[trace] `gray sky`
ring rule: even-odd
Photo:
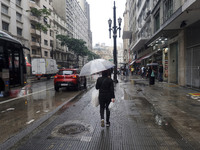
[[[111,34],[111,39],[109,38],[109,34],[108,19],[111,18],[113,22],[113,13],[114,1],[114,0],[87,0],[87,1],[90,5],[90,13],[91,25],[91,29],[93,37],[93,45],[95,45],[97,43],[106,43],[106,45],[112,46],[113,44],[113,38]],[[125,6],[126,0],[115,0],[116,11],[116,18],[117,20],[120,16],[122,19],[122,24],[121,35],[122,37],[123,25],[123,13],[125,9]],[[120,37],[119,39],[119,35],[118,33],[117,41],[118,43],[122,43],[122,38]],[[117,25],[118,27],[118,23],[117,21]],[[113,23],[112,22],[112,27],[113,25]],[[119,31],[118,32],[119,34]]]

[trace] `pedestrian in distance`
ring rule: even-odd
[[[114,102],[115,100],[114,87],[113,80],[108,76],[110,75],[109,70],[106,70],[102,72],[102,77],[97,78],[96,87],[97,91],[99,88],[99,97],[100,111],[101,123],[101,127],[103,127],[105,126],[104,121],[104,112],[106,109],[106,127],[109,127],[110,125],[110,114],[109,105],[111,101]]]
[[[162,63],[159,67],[159,81],[162,82],[163,80],[163,67]]]
[[[155,83],[155,68],[154,70],[153,66],[150,66],[148,70],[149,81],[149,85],[154,85]]]
[[[131,66],[131,74],[133,77],[134,70],[133,66],[132,68]]]
[[[144,78],[145,74],[145,68],[146,67],[142,66],[141,71],[141,77]]]

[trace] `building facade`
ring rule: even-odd
[[[72,38],[83,39],[87,44],[88,49],[91,50],[92,40],[92,34],[90,30],[89,9],[89,4],[85,0],[81,3],[76,0],[71,1],[67,0],[30,0],[2,0],[0,3],[0,12],[1,10],[0,19],[0,30],[2,30],[21,41],[23,45],[29,48],[31,50],[25,52],[26,57],[30,64],[32,58],[51,58],[55,59],[60,67],[74,67],[75,63],[76,56],[65,46],[61,46],[60,42],[56,39],[56,35],[59,34],[67,35]],[[45,8],[51,12],[51,15],[47,17],[43,17],[39,18],[35,16],[30,12],[31,8],[41,9]],[[50,26],[47,32],[41,32],[36,29],[34,24],[38,22],[42,24],[49,24]],[[80,58],[81,65],[85,58]],[[80,7],[83,3],[85,7]],[[30,71],[31,69],[29,68],[28,72],[31,73]]]
[[[200,19],[197,14],[200,12],[199,5],[200,5],[200,1],[196,0],[152,0],[154,1],[146,0],[127,0],[127,3],[130,3],[131,1],[135,1],[135,5],[129,9],[135,9],[136,6],[136,12],[135,10],[136,18],[128,18],[131,20],[136,20],[137,28],[136,32],[130,29],[135,35],[136,42],[133,45],[130,37],[129,39],[131,44],[130,50],[138,56],[132,60],[133,64],[140,66],[143,65],[147,65],[148,63],[155,62],[161,65],[162,64],[164,68],[164,80],[170,83],[174,83],[183,86],[189,86],[197,88],[200,88],[200,80],[199,76],[200,72],[200,61],[198,58],[200,55],[199,43],[200,45],[199,36],[199,25]]]

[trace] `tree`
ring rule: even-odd
[[[101,57],[96,54],[88,50],[87,46],[85,44],[87,43],[81,39],[69,38],[71,37],[67,36],[59,34],[59,35],[56,36],[56,37],[60,42],[61,40],[61,44],[62,46],[65,45],[69,48],[69,50],[73,51],[77,56],[77,64],[79,61],[79,56],[88,56],[88,60],[97,59],[95,58],[99,58]]]
[[[57,35],[56,37],[60,42],[61,40],[61,44],[62,46],[65,45],[69,48],[69,50],[73,51],[77,56],[77,64],[79,61],[79,56],[87,56],[89,50],[88,49],[86,45],[85,46],[86,42],[81,39],[70,38],[69,36],[61,35]]]
[[[38,41],[40,46],[40,50],[41,56],[42,58],[42,54],[41,41],[41,32],[44,31],[42,32],[46,32],[49,30],[47,29],[51,27],[50,26],[47,22],[47,20],[46,22],[47,18],[52,14],[45,8],[41,9],[34,8],[30,8],[30,10],[26,10],[26,11],[31,13],[31,15],[36,17],[39,20],[37,21],[32,22],[33,25],[35,29],[35,32],[37,29],[40,33],[40,37]],[[42,23],[38,21],[42,19],[44,19],[45,23]]]

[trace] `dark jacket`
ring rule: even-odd
[[[110,100],[110,102],[112,98],[115,98],[114,92],[114,88],[113,81],[111,78],[107,77],[100,77],[97,79],[96,88],[97,89],[99,89],[99,98],[100,102],[102,100]]]

